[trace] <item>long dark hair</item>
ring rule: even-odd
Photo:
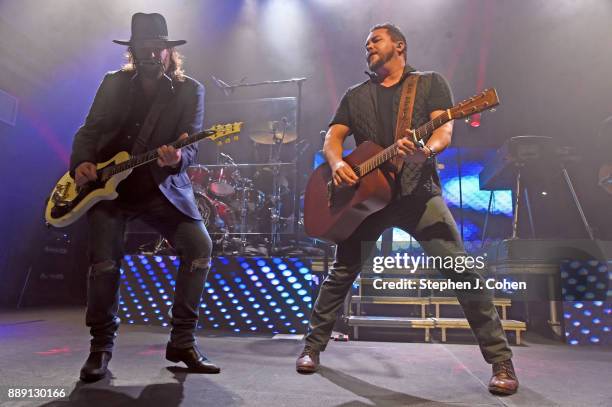
[[[170,53],[170,64],[168,70],[165,72],[168,74],[174,79],[180,81],[184,81],[185,77],[185,73],[183,67],[183,56],[174,47],[168,49]],[[135,70],[135,61],[131,47],[129,47],[126,52],[125,56],[127,61],[122,67],[122,70],[125,71],[130,72]]]

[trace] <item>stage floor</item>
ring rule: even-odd
[[[513,347],[521,387],[517,394],[509,397],[497,397],[488,393],[486,384],[490,376],[490,366],[484,362],[477,347],[472,345],[429,343],[331,342],[323,356],[320,373],[308,376],[298,375],[294,369],[295,358],[303,346],[300,340],[259,336],[222,336],[219,332],[198,334],[201,349],[223,369],[220,375],[190,374],[163,359],[168,332],[165,328],[122,324],[110,368],[112,377],[93,384],[79,383],[79,370],[88,353],[88,332],[84,324],[84,308],[64,309],[32,309],[0,312],[0,385],[3,393],[0,397],[1,406],[47,405],[120,406],[309,406],[475,406],[480,405],[511,406],[608,406],[611,399],[612,353],[608,347],[572,347],[525,336],[525,346]],[[62,387],[67,389],[69,402],[35,401],[25,403],[6,401],[7,388],[24,386]]]

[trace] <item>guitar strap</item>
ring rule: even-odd
[[[168,104],[168,97],[166,93],[159,91],[157,96],[147,115],[135,141],[132,147],[131,155],[134,155],[142,153],[148,150],[148,144],[149,140],[162,111]]]
[[[412,115],[414,107],[415,98],[418,81],[420,74],[419,72],[411,72],[405,80],[402,85],[395,132],[395,141],[405,136],[407,131],[411,129]],[[398,173],[402,169],[404,162],[401,157],[397,156],[393,161]]]

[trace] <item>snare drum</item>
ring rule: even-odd
[[[236,184],[238,177],[237,171],[233,168],[224,166],[214,170],[210,178],[211,182],[210,181],[209,189],[214,196],[223,197],[227,197],[233,195],[235,191],[234,185]]]

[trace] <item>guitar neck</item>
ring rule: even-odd
[[[386,162],[394,158],[398,155],[398,149],[395,143],[362,163],[352,168],[359,177],[363,177]],[[449,109],[447,111],[414,130],[414,141],[419,142],[428,137],[438,128],[452,119]]]
[[[132,157],[128,160],[116,165],[104,168],[103,171],[106,179],[110,178],[110,177],[119,173],[156,160],[159,156],[156,149],[154,149]],[[203,139],[216,134],[216,132],[212,130],[205,130],[195,134],[184,139],[175,141],[169,145],[177,149],[193,144]]]

